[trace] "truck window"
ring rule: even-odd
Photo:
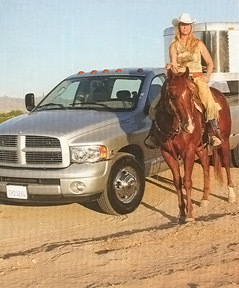
[[[136,78],[136,79],[131,78],[133,79],[117,79],[115,80],[112,92],[112,94],[111,98],[113,99],[117,99],[117,92],[123,90],[128,90],[131,94],[133,97],[133,94],[138,94],[140,88],[141,82],[142,81]]]
[[[148,98],[149,104],[153,104],[152,103],[159,94],[160,94],[164,80],[164,77],[162,75],[158,75],[160,76],[155,77],[151,83],[149,91]]]
[[[54,103],[66,104],[73,101],[74,98],[79,84],[78,82],[70,82],[69,85],[64,85],[66,86],[60,87],[60,89],[58,91],[54,100]]]
[[[53,90],[46,97],[37,107],[43,109],[85,109],[106,109],[108,108],[112,110],[132,110],[136,108],[141,87],[144,77],[132,76],[94,76],[92,77],[84,77],[67,79],[61,83]]]

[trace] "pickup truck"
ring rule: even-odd
[[[82,71],[65,79],[50,92],[39,104],[35,105],[34,94],[30,93],[26,95],[25,102],[28,113],[9,120],[0,125],[0,200],[4,202],[59,201],[74,202],[97,200],[102,210],[110,214],[125,214],[133,212],[139,205],[143,197],[146,177],[156,174],[169,168],[162,157],[159,149],[146,149],[144,142],[152,123],[148,115],[149,106],[159,93],[165,80],[165,68],[140,68],[138,69],[119,69],[98,71],[94,70],[86,73]],[[239,166],[239,156],[238,95],[231,95],[229,99],[234,120],[230,142],[235,164]]]

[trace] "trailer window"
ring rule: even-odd
[[[214,66],[214,70],[212,71],[217,73],[222,72],[229,72],[229,57],[228,36],[228,31],[206,31],[208,32],[203,32],[204,36],[204,42],[208,49],[211,56],[213,60]],[[205,63],[203,63],[203,66],[205,66]]]

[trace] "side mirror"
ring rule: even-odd
[[[32,111],[35,106],[35,97],[33,93],[29,93],[25,95],[25,106],[28,111]]]

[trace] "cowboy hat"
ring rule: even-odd
[[[172,21],[173,26],[177,27],[179,23],[192,24],[197,21],[195,20],[197,19],[191,20],[190,14],[189,16],[189,13],[183,13],[178,17],[180,18],[174,18]]]

